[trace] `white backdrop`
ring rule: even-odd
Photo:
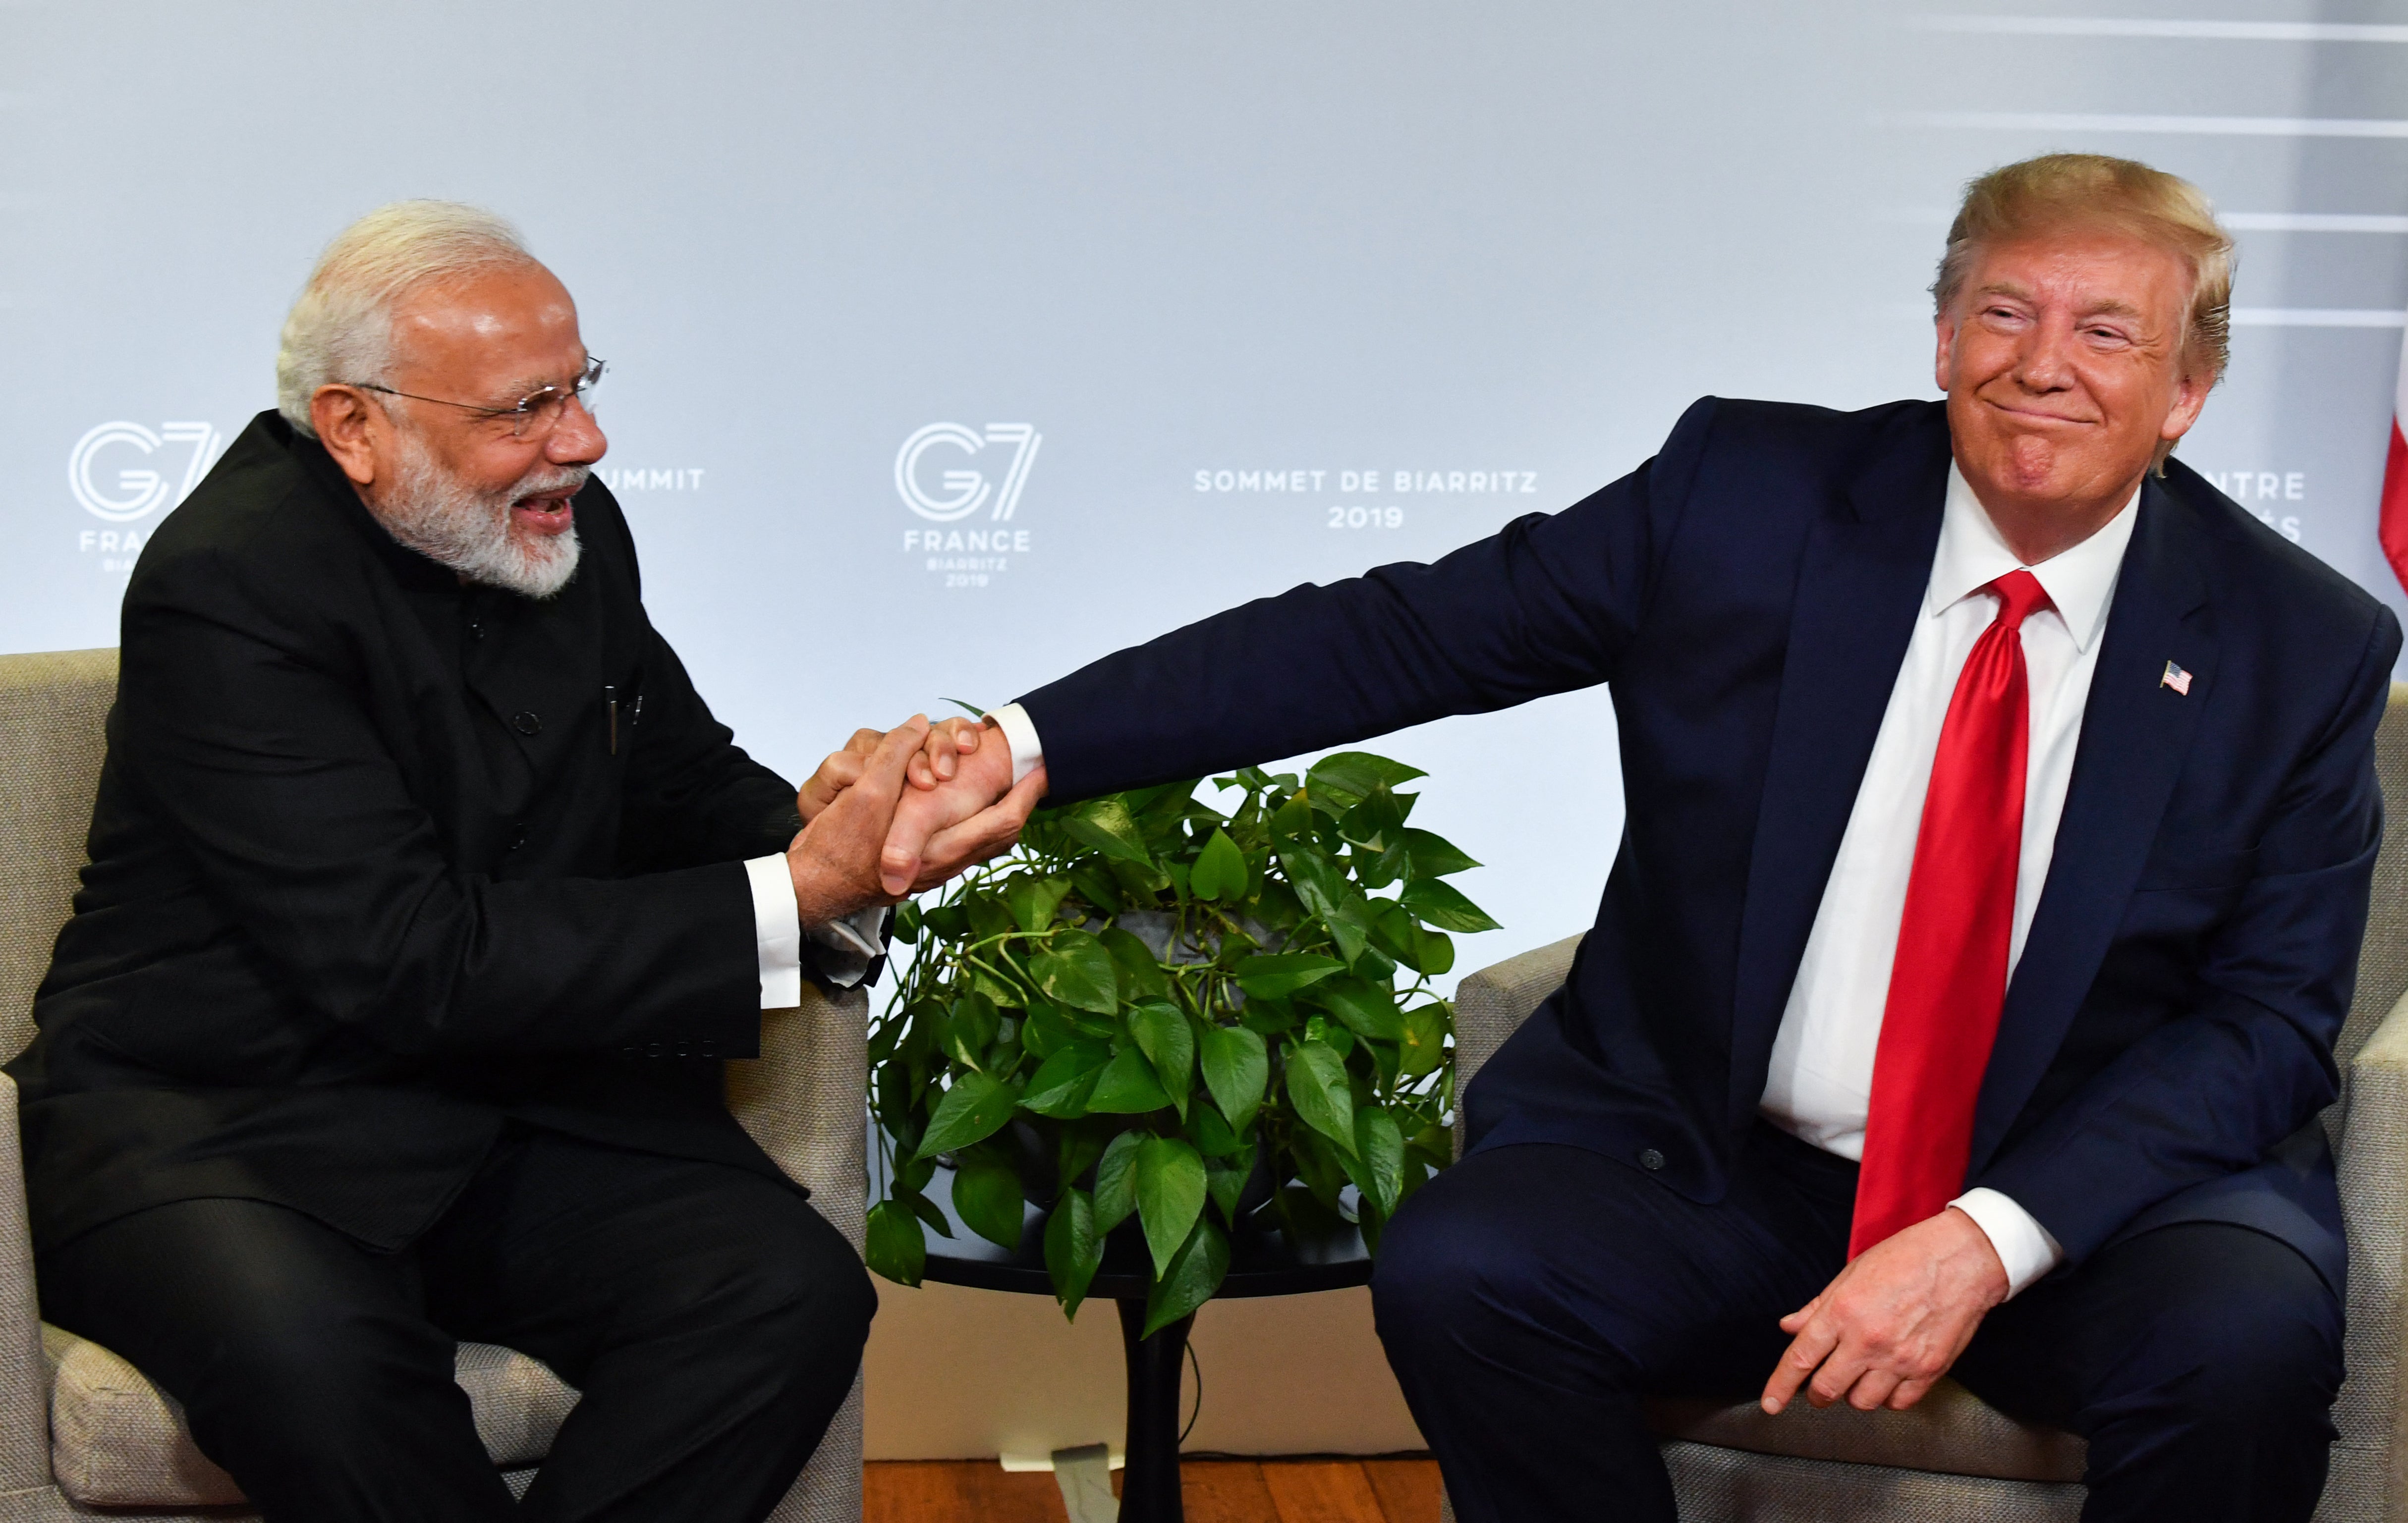
[[[651,608],[747,745],[796,775],[849,731],[957,697],[995,704],[1094,656],[1242,598],[1449,548],[1524,511],[1558,508],[1636,464],[1701,392],[1852,406],[1930,392],[1927,284],[1956,187],[1985,167],[2050,147],[2129,153],[2196,178],[2229,215],[2243,246],[2233,371],[2183,455],[2343,571],[2400,605],[2371,527],[2408,285],[2408,5],[2400,0],[2111,0],[2112,21],[2070,7],[1689,5],[1221,0],[1211,5],[860,3],[523,6],[0,2],[0,650],[109,645],[129,556],[213,448],[271,401],[275,330],[319,246],[360,211],[412,194],[480,201],[515,219],[580,298],[589,344],[613,363],[600,414],[646,562]],[[1600,691],[1426,728],[1378,745],[1432,772],[1420,818],[1491,864],[1463,881],[1508,927],[1465,947],[1467,968],[1585,925],[1621,824],[1610,705]]]

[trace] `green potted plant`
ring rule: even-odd
[[[1109,796],[1033,817],[1015,852],[898,911],[895,934],[916,951],[869,1036],[870,1098],[888,1192],[868,1213],[867,1262],[887,1278],[916,1286],[925,1260],[920,1221],[949,1236],[946,1219],[926,1195],[940,1160],[953,1165],[952,1205],[970,1230],[1009,1248],[1020,1245],[1026,1203],[1045,1207],[1044,1257],[1065,1314],[1074,1317],[1115,1229],[1141,1233],[1153,1271],[1146,1332],[1184,1317],[1213,1294],[1227,1268],[1233,1231],[1325,1231],[1351,1219],[1371,1247],[1399,1203],[1452,1157],[1442,1118],[1453,1103],[1452,1007],[1427,983],[1454,964],[1453,932],[1496,926],[1444,877],[1478,864],[1440,836],[1406,824],[1417,795],[1396,791],[1422,772],[1362,751],[1327,756],[1299,779],[1248,768],[1214,782],[1238,797],[1226,814],[1198,800],[1193,780]]]

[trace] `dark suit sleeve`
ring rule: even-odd
[[[602,1051],[656,1039],[708,1041],[735,1055],[757,1046],[758,978],[749,885],[736,861],[627,878],[502,881],[455,868],[360,699],[360,633],[319,617],[302,591],[250,584],[220,557],[197,554],[129,596],[112,747],[133,783],[189,858],[201,888],[312,1012],[402,1054]]]
[[[783,851],[801,827],[795,787],[736,746],[732,732],[714,718],[667,641],[647,628],[641,720],[631,728],[622,858],[630,870],[646,871],[742,860]]]
[[[2144,1209],[2184,1189],[2256,1165],[2339,1092],[2333,1050],[2350,1005],[2374,861],[2381,842],[2383,804],[2373,764],[2373,737],[2401,647],[2400,626],[2387,611],[2379,611],[2338,710],[2296,767],[2256,852],[2257,872],[2214,935],[2199,972],[2203,995],[2192,1012],[2154,1028],[2113,1060],[1972,1181],[2013,1197],[2058,1241],[2070,1263],[2078,1263]]]
[[[1488,711],[1611,680],[1647,607],[1653,570],[1672,535],[1715,414],[1711,397],[1691,406],[1654,461],[1562,513],[1528,516],[1430,564],[1395,563],[1330,586],[1307,585],[1240,606],[1095,662],[1021,699],[1044,747],[1052,801],[1063,802],[1187,777],[1372,736],[1448,715]]]

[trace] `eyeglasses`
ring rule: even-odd
[[[571,399],[587,400],[605,372],[605,361],[593,357],[578,378],[567,386],[546,385],[508,406],[492,406],[411,393],[375,383],[352,382],[358,389],[461,408],[487,420],[509,420],[514,438],[546,438],[559,423]]]

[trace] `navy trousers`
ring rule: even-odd
[[[377,1252],[293,1209],[248,1200],[197,1200],[153,1207],[103,1226],[42,1257],[36,1267],[44,1317],[121,1353],[182,1404],[198,1447],[233,1475],[269,1523],[748,1523],[767,1515],[810,1456],[853,1380],[876,1299],[857,1255],[801,1196],[771,1180],[725,1166],[613,1149],[552,1133],[514,1130],[429,1232],[401,1252]],[[523,1502],[515,1502],[480,1440],[452,1367],[458,1340],[499,1343],[538,1358],[582,1393]]]
[[[1759,1123],[1744,1146],[1727,1198],[1700,1206],[1621,1162],[1565,1146],[1516,1146],[1473,1154],[1424,1187],[1385,1231],[1372,1287],[1379,1333],[1463,1523],[1607,1519],[1672,1523],[1675,1506],[1665,1470],[1640,1412],[1644,1395],[1756,1396],[1788,1341],[1776,1321],[1818,1293],[1844,1264],[1856,1167]],[[2087,1520],[2307,1520],[2322,1489],[2332,1429],[2328,1415],[2343,1376],[2341,1308],[2332,1288],[2287,1245],[2241,1227],[2185,1223],[2114,1245],[1993,1310],[1952,1374],[2001,1411],[2080,1432],[2089,1443]]]

